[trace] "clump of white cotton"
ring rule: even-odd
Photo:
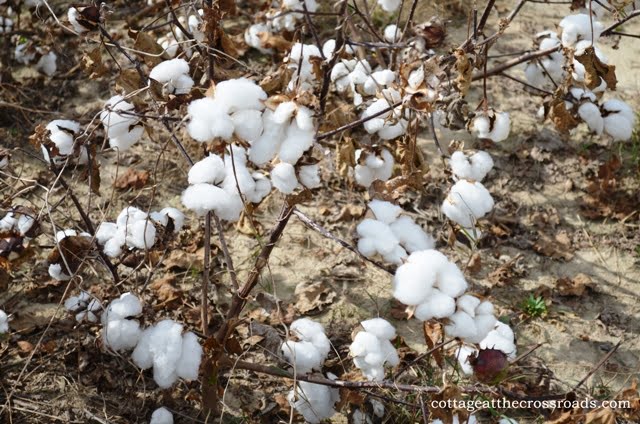
[[[397,353],[390,341],[396,337],[395,328],[388,322],[381,318],[375,318],[361,322],[364,331],[357,332],[350,347],[350,354],[353,358],[355,366],[361,370],[366,378],[371,381],[381,381],[384,377],[384,365],[393,367],[398,365],[400,361]]]
[[[79,164],[86,164],[88,160],[86,149],[80,148],[77,157],[74,151],[75,147],[74,143],[75,139],[80,133],[80,123],[69,120],[54,120],[47,124],[46,129],[49,133],[49,139],[55,146],[55,151],[51,151],[43,144],[41,149],[45,160],[48,164],[51,161],[57,165],[64,163],[69,157]]]
[[[577,42],[583,40],[591,41],[595,43],[599,38],[604,28],[602,23],[593,19],[587,14],[577,14],[573,15],[567,16],[561,21],[559,25],[562,29],[561,39],[563,47],[574,47]]]
[[[378,5],[381,6],[384,11],[389,13],[394,12],[399,8],[402,2],[401,0],[377,0]]]
[[[151,417],[150,424],[173,424],[174,422],[173,416],[171,412],[164,407],[160,407],[153,412]]]
[[[259,203],[271,190],[271,183],[264,175],[258,172],[251,172],[247,166],[246,152],[243,148],[233,144],[230,148],[234,153],[224,155],[224,160],[217,156],[211,155],[193,165],[189,173],[189,180],[190,186],[182,193],[182,202],[184,206],[201,216],[211,211],[226,221],[237,221],[244,207],[243,198],[252,203]]]
[[[361,118],[368,119],[364,124],[365,130],[370,134],[376,134],[383,140],[389,140],[400,136],[405,133],[408,125],[408,120],[402,115],[402,106],[400,105],[391,108],[401,100],[400,93],[394,89],[386,89],[382,91],[384,97],[376,100],[362,114]]]
[[[490,139],[495,142],[503,141],[508,137],[510,129],[510,120],[509,113],[505,112],[496,112],[490,111],[486,113],[477,114],[473,120],[473,129],[478,138]]]
[[[358,163],[354,169],[354,173],[357,184],[368,188],[375,180],[385,181],[389,180],[393,172],[395,161],[392,154],[386,149],[381,149],[379,155],[372,152],[365,153],[361,150],[357,150],[355,155]]]
[[[399,264],[407,257],[407,253],[434,248],[434,239],[428,234],[408,216],[400,216],[402,209],[398,206],[394,205],[389,202],[374,199],[368,205],[376,219],[367,218],[357,226],[356,230],[359,237],[357,250],[365,256],[370,257],[379,254],[388,262]]]
[[[463,151],[456,151],[450,156],[449,165],[453,173],[457,178],[481,182],[493,167],[494,163],[489,153],[483,151],[479,151],[468,157]]]
[[[298,172],[298,178],[301,184],[305,187],[309,189],[317,188],[321,185],[321,181],[319,171],[319,164],[309,165],[301,166]]]
[[[0,220],[0,232],[17,232],[21,236],[26,236],[33,227],[36,222],[35,216],[32,216],[30,212],[26,211],[20,212],[16,210],[10,211]]]
[[[102,310],[102,305],[99,300],[95,298],[85,291],[81,291],[78,296],[72,296],[67,299],[64,304],[66,310],[75,313],[76,322],[81,322],[86,320],[95,324],[98,320],[97,313]]]
[[[384,32],[384,37],[386,41],[390,43],[394,43],[398,41],[400,39],[401,33],[400,29],[394,24],[385,27]]]
[[[89,31],[89,28],[88,28],[80,22],[84,19],[83,18],[78,9],[72,6],[68,9],[67,13],[67,17],[74,30],[79,34],[82,34]]]
[[[102,338],[105,346],[115,351],[120,351],[132,349],[137,345],[141,335],[140,325],[138,321],[130,318],[138,315],[142,313],[142,305],[139,299],[131,293],[127,292],[111,302],[103,314],[101,320],[103,325],[102,334]]]
[[[634,112],[628,104],[618,99],[612,99],[602,103],[604,126],[604,131],[608,134],[615,140],[627,140],[631,138],[635,124],[636,117]]]
[[[264,39],[268,38],[268,37],[272,32],[272,25],[268,22],[266,23],[256,23],[248,27],[244,34],[244,39],[247,44],[248,45],[259,50],[261,52],[265,54],[269,54],[274,51],[270,48],[264,46],[263,38],[259,35],[263,34],[265,35]]]
[[[330,387],[323,385],[306,382],[300,382],[287,394],[287,399],[292,407],[303,416],[306,422],[315,424],[331,417],[336,413],[334,406],[340,399],[339,389]],[[328,374],[328,378],[335,377],[331,374]]]
[[[508,325],[496,320],[494,324],[479,343],[468,341],[470,343],[476,343],[482,349],[493,349],[502,351],[507,356],[508,360],[513,361],[516,357],[517,352],[513,330]],[[462,344],[456,351],[455,355],[457,359],[461,369],[464,374],[469,375],[473,375],[473,368],[467,359],[472,355],[477,355],[479,351],[478,347],[474,345]]]
[[[604,120],[601,114],[599,107],[593,103],[589,102],[585,102],[580,105],[578,109],[578,114],[583,121],[587,124],[590,130],[598,135],[601,135],[604,129]]]
[[[152,69],[149,75],[149,78],[158,82],[163,85],[163,89],[166,93],[180,95],[189,93],[194,83],[193,79],[189,75],[189,65],[186,60],[179,58],[161,62]]]
[[[363,97],[359,90],[369,79],[372,73],[371,65],[364,59],[343,59],[335,64],[331,71],[330,78],[335,85],[338,92],[342,93],[347,91],[351,93],[353,97],[353,102],[356,107],[363,103]]]
[[[291,194],[295,190],[298,185],[298,181],[296,176],[294,167],[288,163],[282,162],[277,164],[271,172],[271,176],[274,187],[284,194]]]
[[[450,219],[466,229],[473,229],[477,220],[485,216],[494,207],[494,201],[487,189],[478,181],[473,182],[465,180],[458,180],[450,190],[446,198],[441,207],[444,214]]]
[[[304,15],[302,12],[305,8],[310,12],[314,12],[318,9],[318,4],[316,0],[304,0],[304,2],[299,0],[285,0],[280,3],[280,9],[273,9],[266,14],[266,17],[274,31],[282,31],[284,30],[292,32],[296,29],[296,25],[300,20],[304,19]]]
[[[485,338],[494,327],[497,321],[493,313],[493,305],[488,301],[483,302],[475,296],[469,294],[465,294],[457,299],[456,304],[456,312],[448,317],[450,323],[445,326],[445,334],[450,337],[456,337],[470,343],[479,343]]]
[[[564,72],[565,58],[561,51],[556,51],[537,60],[529,62],[526,66],[525,71],[525,76],[528,82],[532,85],[538,87],[560,82],[563,80]],[[556,32],[550,31],[545,31],[536,35],[540,41],[539,46],[539,50],[545,50],[558,47],[561,43]]]
[[[9,332],[8,316],[7,315],[5,311],[0,309],[0,335]]]
[[[284,59],[287,66],[292,72],[292,77],[287,87],[288,91],[305,90],[312,90],[316,82],[322,76],[316,74],[312,58],[322,58],[322,55],[318,47],[312,44],[308,44],[294,43],[288,56]]]
[[[154,381],[162,388],[170,387],[180,378],[189,381],[197,379],[203,352],[196,335],[191,332],[183,333],[183,326],[175,321],[167,319],[147,328],[143,331],[139,341],[132,354],[133,362],[143,370],[153,367]]]
[[[47,76],[51,76],[57,71],[57,67],[56,60],[57,62],[57,57],[56,52],[50,51],[45,53],[43,52],[35,66],[35,69],[47,75]]]
[[[144,131],[144,127],[135,115],[134,105],[126,101],[122,96],[117,95],[110,98],[106,103],[104,109],[100,115],[100,119],[105,129],[111,147],[123,151],[127,150],[142,137]]]
[[[320,370],[331,348],[330,341],[326,336],[322,325],[307,318],[303,318],[295,321],[290,325],[290,330],[292,335],[296,336],[299,341],[289,340],[283,343],[281,347],[282,353],[298,374],[306,374],[314,370]]]
[[[225,80],[216,86],[213,97],[207,97],[191,102],[187,109],[190,119],[187,129],[190,136],[200,142],[208,142],[216,138],[230,140],[233,134],[247,141],[252,142],[260,136],[263,130],[262,117],[262,112],[267,95],[254,81],[244,78]]]

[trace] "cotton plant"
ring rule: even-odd
[[[132,318],[142,313],[142,304],[138,297],[129,292],[127,292],[111,302],[103,313],[101,319],[102,327],[102,339],[105,347],[117,352],[133,349],[138,343],[142,334],[139,322]]]
[[[473,131],[478,138],[485,139],[489,139],[495,142],[500,142],[505,140],[508,138],[510,130],[510,116],[508,112],[497,112],[491,109],[477,113],[472,122],[472,127]]]
[[[494,327],[491,330],[477,345],[463,344],[457,349],[455,355],[462,371],[466,375],[473,375],[473,368],[469,362],[469,358],[478,354],[479,349],[493,349],[498,350],[505,354],[509,361],[515,360],[517,352],[513,330],[506,324],[496,320]]]
[[[296,167],[286,162],[281,162],[276,164],[270,173],[273,185],[277,190],[284,194],[291,194],[297,189],[302,186],[308,189],[313,189],[319,187],[321,183],[318,164],[300,166],[296,173]]]
[[[461,226],[463,230],[469,233],[470,235],[477,234],[476,227],[477,220],[485,216],[493,209],[494,201],[488,190],[478,181],[471,181],[464,179],[459,179],[451,188],[441,206],[442,212],[451,220]]]
[[[81,146],[76,146],[75,142],[80,132],[80,123],[70,120],[55,120],[48,123],[45,128],[48,133],[47,146],[44,142],[41,147],[45,162],[60,165],[69,160],[73,163],[83,165],[88,163],[88,154],[85,148]]]
[[[272,34],[274,30],[272,26],[270,20],[266,22],[258,23],[253,24],[247,28],[244,34],[244,39],[246,44],[258,50],[264,54],[273,54],[273,49],[269,47],[265,46],[264,41],[266,39]],[[260,35],[263,34],[263,37]]]
[[[120,94],[112,97],[107,101],[103,110],[100,114],[100,119],[105,129],[111,147],[116,148],[121,151],[126,151],[141,138],[144,132],[144,127],[137,116],[135,114],[134,105],[128,102]]]
[[[152,414],[151,419],[149,424],[173,424],[174,422],[173,414],[169,410],[164,407],[160,407],[155,410]]]
[[[383,89],[378,99],[368,106],[361,116],[362,119],[368,119],[364,124],[365,130],[370,134],[376,134],[381,140],[389,140],[394,139],[402,135],[406,132],[408,125],[408,121],[403,112],[402,105],[393,106],[401,101],[401,97],[400,92],[393,88]],[[383,112],[388,109],[390,110]]]
[[[574,47],[580,41],[597,42],[604,29],[604,25],[600,22],[594,19],[587,14],[580,13],[582,14],[569,15],[562,19],[559,25],[562,30],[561,39],[563,47]]]
[[[377,180],[385,182],[390,179],[393,173],[393,169],[395,162],[393,155],[385,148],[379,150],[379,153],[371,152],[366,152],[361,149],[356,150],[355,157],[357,164],[354,169],[354,176],[357,184],[367,188],[370,187],[373,182]]]
[[[125,249],[150,249],[155,245],[157,237],[156,224],[163,227],[167,226],[170,218],[173,223],[173,232],[179,232],[184,224],[184,215],[180,210],[170,207],[149,214],[133,206],[128,206],[121,211],[115,222],[102,222],[96,230],[96,240],[108,257],[119,257]]]
[[[265,107],[264,102],[267,98],[267,94],[254,81],[244,78],[226,80],[217,84],[213,96],[195,100],[190,103],[187,110],[190,120],[187,126],[187,131],[192,138],[200,142],[209,142],[215,138],[219,138],[229,141],[234,134],[245,141],[252,142],[258,138],[263,132],[262,111]]]
[[[319,49],[316,45],[310,44],[295,43],[284,61],[292,72],[292,77],[287,86],[287,90],[291,92],[298,91],[312,91],[315,85],[321,77],[321,75],[316,75],[314,64],[312,58],[322,59],[322,55]]]
[[[49,275],[56,280],[61,281],[69,281],[72,277],[72,273],[67,267],[66,261],[64,259],[57,263],[53,263],[49,264],[48,271]],[[75,229],[65,229],[64,230],[60,230],[55,233],[54,238],[57,245],[63,240],[68,237],[84,237],[90,240],[92,237],[88,232],[82,232],[78,233]]]
[[[331,348],[331,344],[324,331],[324,327],[319,323],[307,318],[302,318],[292,322],[290,326],[290,333],[298,339],[285,341],[281,346],[281,350],[285,358],[293,367],[296,373],[302,375],[310,373],[313,370],[321,370],[323,364],[326,359]]]
[[[456,178],[481,182],[492,169],[494,165],[493,160],[489,153],[483,151],[479,151],[468,157],[463,151],[456,151],[451,156],[449,163],[451,169]]]
[[[385,372],[384,370],[385,366],[395,367],[399,364],[400,360],[396,351],[391,342],[396,336],[396,330],[389,322],[381,318],[375,318],[361,322],[363,329],[356,334],[352,343],[349,349],[350,355],[353,359],[355,366],[362,371],[363,375],[370,381],[379,381],[383,380]]]
[[[379,254],[389,263],[400,264],[407,258],[407,254],[422,250],[434,249],[434,239],[408,216],[401,215],[402,211],[400,207],[389,202],[373,199],[368,206],[375,218],[368,218],[364,220],[357,226],[356,230],[359,237],[358,244],[358,251],[368,258]]]
[[[337,413],[334,406],[340,399],[340,394],[339,389],[317,384],[301,381],[288,393],[287,398],[290,405],[299,413],[303,416],[306,422],[315,424],[331,417]],[[331,379],[337,379],[335,375],[328,373],[327,377]]]
[[[86,291],[82,291],[76,296],[71,296],[63,303],[66,310],[75,314],[75,318],[77,322],[82,322],[85,320],[92,323],[98,323],[98,315],[102,308],[101,302]]]
[[[573,87],[568,91],[573,101],[567,101],[565,105],[566,109],[571,113],[576,114],[588,127],[591,132],[597,135],[607,134],[615,141],[623,141],[632,138],[636,120],[636,115],[628,104],[618,99],[612,99],[605,101],[600,104],[600,100],[595,92],[578,87]]]
[[[294,165],[302,158],[303,154],[313,147],[317,126],[311,109],[294,101],[290,100],[279,103],[274,110],[267,108],[262,115],[262,119],[257,121],[261,124],[261,132],[250,140],[249,160],[260,167],[276,157],[281,161]]]
[[[181,58],[176,58],[159,63],[152,69],[149,75],[149,79],[156,81],[162,85],[163,92],[167,94],[183,95],[189,93],[194,84],[193,80],[189,75],[189,65],[187,61]]]
[[[0,221],[0,232],[15,232],[24,237],[28,237],[36,222],[36,218],[32,214],[25,211],[14,210],[8,212]]]
[[[188,177],[189,186],[182,194],[181,200],[184,206],[200,216],[212,211],[223,220],[230,221],[237,221],[244,207],[243,198],[252,203],[258,203],[271,192],[271,183],[265,175],[259,172],[251,172],[248,167],[246,152],[242,147],[234,145],[230,147],[234,155],[226,154],[224,160],[217,155],[211,154],[195,164],[190,170]]]
[[[565,58],[561,51],[556,51],[547,56],[539,59],[539,61],[532,61],[527,64],[525,68],[525,77],[528,83],[536,87],[541,87],[563,81],[564,75]],[[557,48],[562,44],[556,32],[552,31],[544,31],[536,34],[536,39],[539,40],[539,50],[546,50],[552,48]]]
[[[359,107],[363,102],[363,96],[360,92],[360,87],[364,85],[369,79],[372,73],[372,68],[366,59],[359,59],[343,59],[335,64],[331,71],[330,78],[338,92],[341,93],[349,92],[352,96],[354,105]]]
[[[180,377],[186,381],[192,381],[197,379],[203,351],[196,335],[191,332],[184,332],[183,325],[167,318],[147,328],[142,332],[138,342],[132,354],[132,360],[141,369],[145,370],[153,367],[153,373],[154,381],[162,388],[170,388]]]

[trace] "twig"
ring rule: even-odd
[[[472,80],[473,82],[482,78],[486,75],[487,77],[496,75],[500,74],[504,71],[523,63],[537,58],[546,56],[550,54],[561,50],[562,46],[560,45],[554,47],[525,54],[505,62],[491,69],[486,71],[486,73],[477,73],[473,75]]]
[[[210,271],[211,241],[211,212],[207,212],[205,219],[204,252],[204,265],[202,281],[201,296],[201,310],[202,330],[205,337],[209,337],[208,298],[208,290]]]
[[[457,340],[454,338],[447,341],[445,341],[435,346],[431,349],[415,358],[414,360],[404,366],[393,375],[393,381],[397,380],[402,374],[420,361],[424,358],[432,353],[437,350]]]
[[[319,141],[337,134],[347,130],[352,129],[370,120],[378,117],[382,115],[391,111],[402,104],[402,100],[395,103],[389,107],[382,110],[372,115],[365,117],[344,125],[336,129],[319,134],[316,137],[316,141]]]
[[[591,369],[579,383],[573,387],[573,391],[576,391],[580,387],[600,368],[604,365],[617,350],[623,341],[621,339],[601,360],[597,363],[595,367]]]

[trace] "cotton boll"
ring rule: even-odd
[[[165,85],[167,92],[171,94],[188,94],[194,83],[192,79],[188,76],[189,70],[189,64],[183,59],[179,58],[161,62],[150,71],[149,78]]]
[[[493,315],[494,311],[494,307],[492,303],[488,301],[483,301],[477,306],[475,311],[476,315]]]
[[[451,189],[447,197],[442,205],[442,211],[448,218],[465,228],[469,228],[473,227],[476,220],[483,217],[492,209],[494,204],[493,199],[490,194],[482,184],[478,182],[473,183],[465,180],[459,180]]]
[[[386,262],[392,263],[398,265],[402,264],[407,257],[407,253],[403,247],[399,245],[395,245],[392,251],[386,254],[383,254],[383,257]]]
[[[106,241],[103,248],[104,253],[108,256],[112,258],[118,257],[122,252],[122,248],[125,243],[125,239],[124,232],[122,232],[122,237],[114,237]]]
[[[366,257],[372,257],[377,253],[375,239],[371,238],[362,238],[358,240],[357,247],[359,252]]]
[[[401,35],[401,31],[399,29],[396,25],[388,25],[384,30],[384,37],[386,41],[390,43],[394,43],[399,39]]]
[[[315,131],[315,125],[313,119],[313,114],[312,110],[304,106],[298,106],[298,109],[295,118],[296,123],[299,128],[304,131]]]
[[[70,7],[67,12],[67,17],[75,32],[82,34],[90,30],[79,22],[79,18],[82,18],[79,11],[74,7]]]
[[[255,188],[253,192],[246,194],[248,200],[253,203],[258,203],[262,201],[271,191],[271,183],[269,179],[264,175],[258,172],[256,172],[251,175],[255,182]]]
[[[472,317],[463,311],[458,311],[449,317],[450,322],[451,323],[445,326],[445,332],[447,336],[460,338],[464,340],[474,338],[477,336],[478,332],[474,321]]]
[[[372,334],[378,338],[386,340],[393,340],[396,336],[396,330],[389,322],[382,318],[375,318],[363,321],[362,320],[361,324],[365,331]]]
[[[365,219],[357,226],[356,231],[361,238],[369,238],[374,240],[376,251],[382,255],[391,254],[395,248],[399,243],[399,241],[393,233],[390,227],[383,222],[370,219]]]
[[[28,233],[35,223],[35,218],[26,214],[22,214],[18,219],[16,225],[18,232],[23,236],[27,233]]]
[[[191,332],[187,332],[182,337],[182,353],[177,363],[176,370],[176,374],[181,378],[188,381],[192,381],[197,379],[200,365],[203,353],[203,350],[199,343],[196,335]]]
[[[324,334],[324,327],[319,323],[308,318],[302,318],[296,320],[291,323],[290,327],[290,331],[303,340],[311,341],[315,334]]]
[[[401,302],[407,305],[418,305],[425,302],[432,290],[436,276],[434,271],[427,263],[423,264],[415,263],[410,262],[413,255],[421,252],[416,252],[409,256],[409,261],[401,265],[396,271],[393,282],[393,296]]]
[[[140,337],[138,343],[132,353],[132,359],[135,365],[144,370],[151,368],[153,365],[153,355],[151,351],[151,346],[152,340],[154,333],[154,327],[152,326],[147,328],[142,332]]]
[[[204,183],[202,184],[195,184],[188,187],[182,194],[181,200],[183,205],[187,208],[195,212],[200,216],[204,215],[208,212],[213,210],[220,205],[228,202],[229,195],[219,187]]]
[[[390,228],[399,241],[410,254],[417,251],[433,249],[435,245],[433,238],[428,234],[408,216],[401,216],[394,222],[390,224]]]
[[[609,115],[604,118],[604,131],[612,137],[615,141],[622,140],[626,140],[630,139],[633,133],[633,127],[628,119],[618,113],[613,114]]]
[[[8,332],[9,330],[8,317],[6,313],[2,310],[0,308],[0,334],[3,334]]]
[[[296,342],[292,341],[288,341],[282,344],[281,349],[285,357],[294,367],[297,373],[306,374],[310,372],[314,369],[320,369],[324,359],[318,349],[311,342],[307,341]]]
[[[42,55],[39,60],[35,66],[35,69],[47,75],[47,76],[51,76],[56,72],[57,68],[56,59],[57,61],[57,55],[51,51],[46,54]]]
[[[298,126],[297,121],[293,121],[286,130],[286,136],[280,146],[278,155],[280,160],[294,165],[302,157],[303,153],[313,145],[314,137],[314,130],[303,130]]]
[[[433,289],[427,298],[426,302],[419,304],[415,311],[415,317],[422,321],[426,321],[436,317],[438,319],[447,318],[452,315],[455,311],[456,304],[455,300],[438,289]]]
[[[402,211],[402,208],[389,202],[375,199],[368,203],[368,206],[374,214],[377,220],[385,223],[390,224],[394,222],[398,217]]]
[[[468,359],[471,355],[475,355],[478,351],[476,348],[463,344],[456,350],[455,357],[457,358],[461,371],[466,375],[473,375],[473,366],[469,363]]]
[[[274,187],[284,194],[291,194],[295,190],[298,185],[298,181],[295,174],[295,170],[293,166],[288,163],[282,162],[277,164],[271,172],[271,176],[272,182]]]
[[[380,351],[380,342],[379,338],[372,333],[366,331],[362,331],[357,333],[350,347],[350,354],[353,356],[366,356],[367,352],[376,352]]]
[[[445,294],[453,298],[455,298],[463,294],[466,290],[468,286],[463,274],[456,264],[448,261],[440,266],[437,272],[437,288]]]
[[[105,345],[115,351],[129,350],[135,347],[141,335],[141,330],[137,321],[124,319],[109,321],[103,329],[103,334]]]
[[[309,189],[318,188],[321,184],[319,173],[319,165],[315,164],[313,165],[308,165],[300,167],[298,174],[298,176],[300,183]]]
[[[457,299],[457,305],[458,309],[463,311],[472,317],[475,317],[475,311],[477,307],[481,302],[479,298],[471,295],[465,294]]]
[[[162,407],[155,410],[152,414],[150,424],[174,424],[173,414],[165,408]]]
[[[63,272],[62,264],[50,264],[48,268],[48,272],[50,276],[56,280],[61,281],[67,281],[71,279],[71,276],[69,275],[64,271]]]
[[[580,105],[578,109],[578,113],[580,117],[589,127],[589,129],[599,135],[602,134],[604,127],[604,121],[601,115],[599,108],[593,103],[588,102]]]
[[[294,390],[289,391],[287,399],[292,407],[303,416],[306,422],[314,424],[318,423],[335,415],[334,405],[340,398],[339,390],[335,388],[331,388],[327,386],[303,382],[299,382]]]
[[[364,92],[369,95],[375,95],[379,89],[387,86],[394,82],[396,77],[395,73],[392,71],[387,69],[385,70],[377,71],[372,73],[367,79],[364,83],[363,88]]]
[[[155,325],[151,337],[149,345],[149,349],[153,356],[153,369],[154,379],[160,388],[166,388],[171,387],[177,379],[176,368],[179,361],[182,355],[182,348],[183,344],[182,337],[182,325],[172,320],[163,320]]]
[[[123,294],[117,299],[111,302],[104,315],[103,316],[103,323],[105,323],[114,320],[119,320],[138,315],[142,313],[142,305],[138,297],[129,292]]]
[[[200,142],[207,142],[212,140],[217,137],[227,140],[231,138],[235,129],[233,119],[227,114],[229,106],[220,101],[207,97],[193,101],[188,105],[187,112],[191,119],[187,127],[187,131],[191,137]]]
[[[247,141],[252,141],[259,138],[263,131],[262,116],[262,112],[258,110],[247,109],[238,111],[232,114],[231,117],[234,127],[235,134],[240,138]]]
[[[233,113],[242,110],[248,109],[259,110],[263,110],[265,107],[263,102],[267,99],[267,95],[261,87],[253,81],[246,78],[240,78],[236,79],[231,79],[218,83],[215,88],[215,99],[221,103],[228,113]]]
[[[492,315],[477,315],[474,320],[478,332],[477,336],[473,339],[469,340],[470,342],[477,343],[481,342],[489,333],[494,327],[497,321],[497,319]]]
[[[280,148],[282,141],[285,138],[287,126],[279,124],[274,121],[272,110],[266,109],[263,113],[263,133],[259,138],[251,143],[251,148],[249,152],[249,159],[257,165],[262,165],[268,162],[276,155]]]
[[[138,221],[147,219],[148,215],[143,211],[133,206],[128,206],[121,211],[116,220],[116,223],[119,228],[123,228],[129,226]]]
[[[582,40],[591,40],[595,43],[604,29],[602,23],[592,19],[588,14],[577,14],[573,15],[567,16],[561,21],[559,25],[562,29],[562,43],[564,47],[574,47],[577,41]]]
[[[165,222],[161,225],[165,226],[169,223],[167,217],[173,220],[174,232],[179,232],[182,228],[184,224],[185,217],[183,213],[179,210],[175,208],[171,207],[167,207],[162,209],[159,213],[155,213],[157,218],[163,217]],[[152,219],[156,220],[152,213]]]
[[[273,113],[273,121],[279,124],[284,124],[289,122],[293,116],[296,111],[297,107],[296,103],[292,101],[286,101],[288,102],[283,102],[279,104]]]
[[[271,54],[274,50],[269,48],[264,48],[262,41],[260,38],[260,33],[271,34],[271,26],[267,23],[258,23],[250,26],[245,32],[244,37],[245,41],[248,45],[257,49],[261,52],[265,54]]]
[[[401,3],[401,0],[376,0],[378,1],[378,5],[380,5],[385,12],[395,12],[399,7]]]
[[[356,165],[354,169],[354,174],[356,182],[360,185],[365,187],[369,187],[373,182],[375,178],[375,171],[370,168],[366,166],[360,165]]]
[[[131,148],[135,143],[141,139],[144,133],[144,125],[137,125],[130,129],[132,130],[126,132],[118,137],[109,139],[109,144],[111,148],[117,149],[121,151],[125,151]]]
[[[188,176],[188,181],[191,185],[203,183],[217,184],[223,181],[225,174],[225,166],[223,160],[218,156],[211,153],[210,155],[199,161],[194,164],[189,171]]]
[[[155,242],[156,229],[152,222],[147,220],[142,220],[134,223],[131,227],[131,233],[127,235],[126,241],[129,246],[141,249],[148,249],[152,248]]]

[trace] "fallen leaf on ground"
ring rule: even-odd
[[[553,238],[540,230],[538,233],[538,239],[534,244],[533,249],[539,254],[557,259],[563,259],[567,261],[572,259],[573,255],[571,246],[571,242],[566,232],[558,232]]]
[[[150,175],[148,170],[143,170],[137,171],[132,168],[128,168],[122,175],[118,177],[114,183],[114,187],[119,190],[136,189],[141,189],[148,183]]]
[[[294,293],[296,297],[295,308],[302,314],[307,314],[313,312],[321,312],[324,308],[335,301],[336,293],[330,285],[323,281],[319,281],[321,282],[309,283],[304,282],[297,285]]]
[[[582,273],[580,273],[571,279],[566,277],[559,278],[556,282],[556,288],[558,289],[558,293],[562,296],[582,296],[586,290],[588,288],[592,286],[592,281],[590,277]]]

